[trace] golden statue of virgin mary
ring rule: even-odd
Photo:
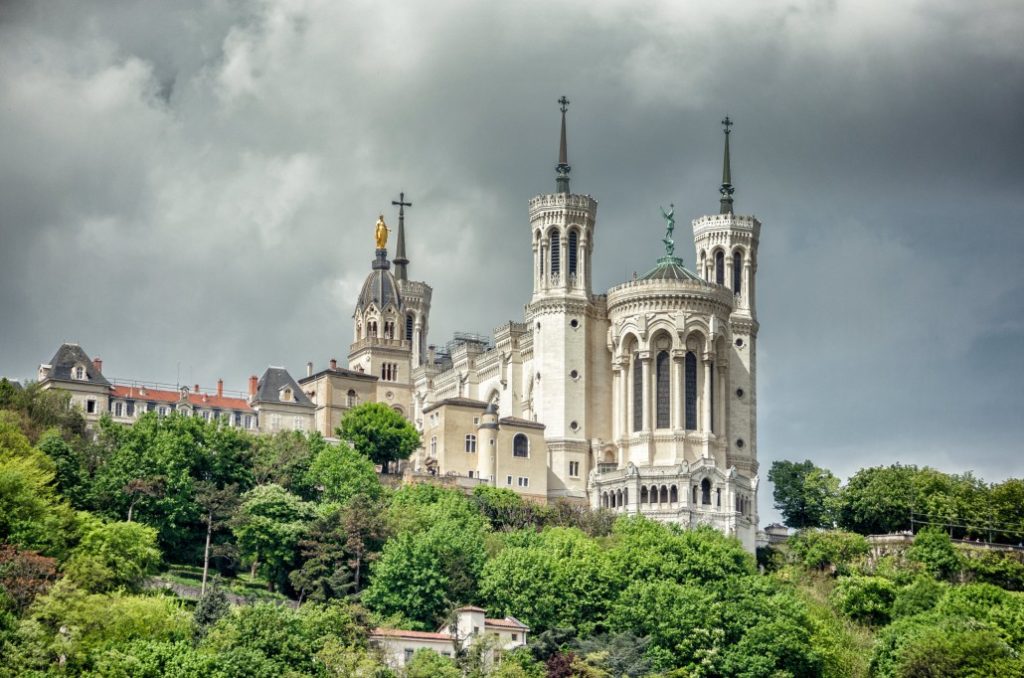
[[[385,249],[386,247],[389,231],[390,230],[385,223],[383,215],[381,214],[376,222],[375,237],[377,249]]]

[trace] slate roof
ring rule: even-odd
[[[545,425],[542,423],[515,417],[505,417],[500,419],[499,420],[499,424],[509,426],[525,428],[544,429]]]
[[[345,368],[339,367],[333,369],[329,367],[325,369],[308,376],[298,379],[299,383],[303,384],[317,379],[323,375],[331,374],[343,377],[373,381],[378,381],[380,378],[374,375]]]
[[[315,407],[296,382],[284,368],[274,367],[268,367],[258,382],[257,391],[253,402],[272,403],[278,403],[290,405],[297,405],[311,408]],[[295,401],[284,401],[280,399],[281,390],[286,387],[290,387]]]
[[[52,380],[82,382],[72,378],[72,370],[77,365],[84,365],[86,376],[85,382],[101,385],[110,385],[108,381],[94,366],[91,359],[78,344],[66,343],[61,345],[49,363],[51,367],[48,378]]]
[[[360,310],[372,305],[381,310],[390,304],[397,309],[402,309],[402,301],[394,275],[390,272],[390,263],[386,257],[386,250],[377,250],[377,258],[372,265],[372,270],[365,280],[360,293],[356,308]]]

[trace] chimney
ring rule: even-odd
[[[198,384],[195,384],[194,387],[194,393],[198,394],[200,392],[200,388]]]
[[[312,376],[313,372],[313,362],[309,361],[311,362],[307,362],[306,369],[307,367],[307,377]]]
[[[330,369],[333,370],[337,370],[337,360],[333,358],[330,361]]]
[[[256,394],[258,385],[258,378],[255,374],[249,377],[249,394],[250,398],[254,398]]]
[[[93,366],[95,370],[98,374],[102,374],[102,359],[99,357],[95,357],[93,360]]]
[[[217,382],[217,397],[222,399],[223,395],[223,379],[218,379]]]

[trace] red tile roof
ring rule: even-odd
[[[485,619],[485,626],[494,626],[504,628],[508,628],[520,630],[529,630],[529,628],[517,620],[508,617],[503,619]]]
[[[382,636],[399,637],[426,640],[434,640],[450,642],[454,639],[450,633],[431,632],[426,632],[378,627],[373,631],[372,636]]]
[[[175,403],[179,402],[181,398],[181,392],[172,390],[164,390],[133,386],[119,386],[112,386],[112,396],[116,398],[123,398],[158,402]],[[219,397],[214,394],[197,393],[189,391],[187,400],[191,406],[202,408],[212,408],[249,412],[253,410],[244,398]]]

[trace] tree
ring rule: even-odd
[[[237,485],[232,483],[220,489],[213,483],[206,481],[200,481],[196,486],[196,502],[203,511],[206,525],[206,535],[203,556],[203,568],[201,594],[205,594],[207,583],[212,541],[215,529],[232,517],[239,504],[238,491]]]
[[[366,456],[376,464],[386,467],[389,462],[406,459],[421,445],[419,434],[408,420],[394,410],[382,403],[364,403],[348,410],[343,416],[337,431],[339,437],[349,442],[357,452]]]
[[[239,547],[243,555],[251,559],[253,570],[263,568],[266,572],[269,590],[274,591],[277,583],[284,580],[287,568],[294,562],[298,543],[306,529],[307,522],[313,518],[312,506],[277,485],[263,485],[256,487],[244,494],[232,528]]]
[[[208,590],[204,590],[197,604],[193,614],[193,618],[196,625],[196,634],[199,639],[218,621],[230,612],[231,606],[226,594],[219,586],[213,586]]]
[[[308,474],[311,463],[318,452],[327,444],[319,433],[308,435],[298,431],[280,431],[270,435],[258,436],[253,443],[253,473],[257,484],[276,484],[307,500],[315,499],[315,491]]]
[[[839,527],[862,534],[884,534],[909,529],[911,512],[914,504],[915,495],[913,483],[917,468],[897,464],[887,467],[874,467],[860,470],[850,478],[840,494],[838,517]]]
[[[815,466],[809,459],[801,463],[786,461],[774,461],[767,477],[774,485],[773,495],[776,509],[782,513],[786,525],[798,529],[824,527],[831,527],[834,522],[834,511],[839,492],[839,479],[826,469]]]
[[[87,591],[100,593],[122,588],[131,591],[139,591],[146,578],[155,570],[161,559],[159,550],[156,545],[156,530],[137,523],[114,522],[97,524],[84,535],[81,542],[73,551],[65,567],[66,576]]]
[[[19,615],[25,611],[37,596],[44,594],[56,580],[56,560],[41,555],[37,552],[29,550],[20,550],[15,546],[7,544],[0,544],[0,592],[4,593],[11,602],[14,612]]]
[[[788,539],[788,544],[792,552],[805,568],[823,570],[830,568],[833,572],[844,573],[859,558],[868,554],[870,547],[867,541],[862,535],[838,530],[828,530],[806,529],[798,532]]]
[[[848,576],[840,578],[832,594],[833,605],[841,612],[857,622],[877,626],[883,626],[889,622],[897,592],[895,585],[887,579],[881,577],[859,576]]]
[[[353,496],[359,494],[372,498],[378,498],[382,493],[382,487],[376,473],[373,461],[352,449],[349,445],[344,444],[326,445],[317,453],[310,466],[308,473],[310,483],[322,501],[344,504]]]
[[[415,653],[405,668],[405,678],[461,678],[462,673],[451,659],[442,656],[433,650],[422,648]]]
[[[586,635],[601,627],[614,591],[614,577],[610,554],[595,541],[574,528],[549,528],[538,534],[530,532],[511,535],[502,551],[485,565],[481,582],[481,595],[486,607],[500,614],[511,614],[522,620],[536,632],[560,626],[573,626]]]

